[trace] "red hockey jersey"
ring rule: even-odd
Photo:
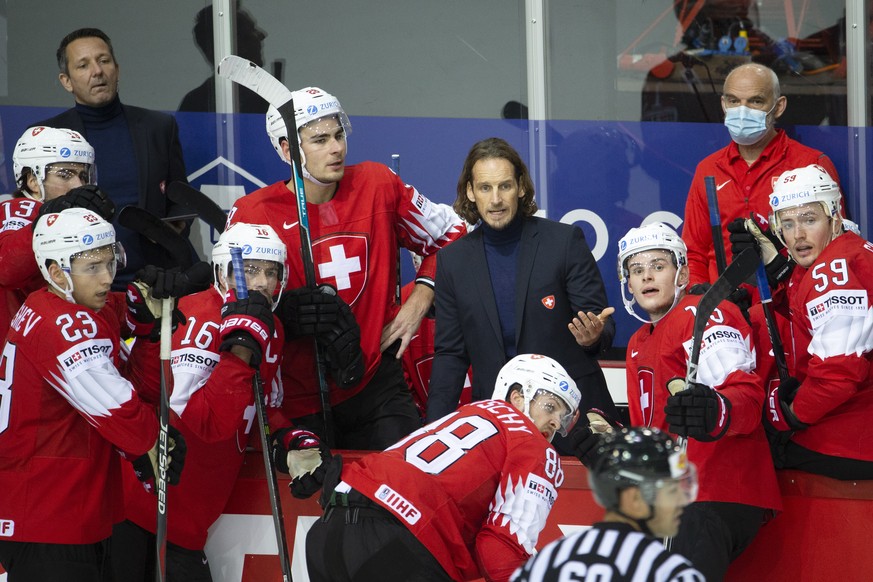
[[[750,343],[751,330],[734,304],[725,301],[713,312],[703,335],[699,360],[698,381],[716,389],[731,402],[730,425],[726,435],[714,442],[702,442],[688,438],[687,458],[696,464],[699,474],[699,501],[714,501],[738,503],[781,510],[781,499],[767,441],[761,424],[764,396],[763,381],[754,373],[755,363]],[[669,393],[666,387],[668,381],[677,377],[684,378],[691,349],[691,340],[694,318],[701,295],[685,295],[671,311],[654,325],[646,324],[631,337],[627,350],[627,381],[630,418],[632,426],[651,426],[667,431],[664,409]]]
[[[0,205],[0,267],[0,289],[4,295],[0,307],[0,337],[5,338],[11,321],[29,294],[43,287],[45,283],[36,263],[32,249],[32,232],[31,225],[38,213],[41,203],[31,199],[22,197],[3,201]]]
[[[796,375],[802,382],[793,404],[798,419],[810,425],[807,429],[796,432],[793,439],[798,445],[823,454],[868,461],[873,461],[873,371],[870,364],[873,353],[873,316],[871,312],[870,291],[873,278],[873,244],[852,233],[843,233],[828,245],[809,269],[795,266],[787,292],[791,315]]]
[[[170,422],[183,433],[188,449],[181,482],[168,488],[168,541],[192,550],[203,550],[209,528],[220,515],[230,496],[243,460],[250,433],[258,434],[252,386],[253,369],[238,357],[227,352],[219,353],[220,309],[224,301],[216,289],[212,288],[180,299],[179,308],[187,317],[187,324],[179,326],[173,334],[172,351],[173,388],[169,403],[174,416]],[[277,319],[275,334],[268,344],[260,369],[266,395],[271,426],[275,429],[291,424],[282,421],[279,412],[282,396],[282,388],[278,370],[284,332]],[[131,470],[125,472],[125,517],[152,532],[156,531],[155,497],[144,489]],[[160,385],[154,374],[159,368],[152,367],[152,388]],[[152,363],[159,361],[155,350]],[[160,344],[151,343],[152,351]],[[157,403],[158,393],[151,396]]]
[[[466,232],[463,222],[448,206],[434,204],[412,187],[407,185],[384,165],[370,162],[348,166],[333,198],[323,204],[307,204],[316,276],[319,283],[328,283],[336,287],[341,298],[350,305],[361,328],[361,342],[366,370],[361,383],[349,390],[331,389],[331,402],[336,405],[360,392],[373,376],[381,361],[380,344],[382,330],[396,315],[395,295],[397,282],[396,267],[399,245],[426,257],[418,275],[432,279],[435,271],[435,258],[427,257]],[[242,222],[271,225],[288,247],[289,289],[304,286],[305,281],[300,249],[299,221],[295,195],[282,181],[240,198],[229,212],[228,223]],[[285,408],[291,418],[315,413],[321,410],[311,338],[286,340],[282,371],[285,390]]]
[[[468,580],[483,576],[495,580],[507,580],[514,570],[528,559],[533,551],[564,478],[559,456],[527,417],[507,402],[487,400],[469,404],[415,432],[383,452],[369,455],[357,463],[344,468],[338,491],[350,486],[392,512],[436,558],[454,580]]]
[[[106,306],[98,312],[69,302],[45,289],[29,296],[11,324],[0,365],[0,499],[0,539],[48,543],[80,544],[93,543],[108,537],[121,514],[121,480],[119,448],[134,457],[144,454],[156,443],[159,428],[153,409],[140,400],[132,384],[119,374],[120,313],[125,308],[123,295],[111,293]]]

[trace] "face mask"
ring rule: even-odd
[[[768,130],[767,121],[767,117],[775,107],[775,103],[773,108],[766,112],[749,108],[745,106],[739,106],[727,109],[726,108],[724,125],[726,126],[734,142],[740,145],[751,145],[757,142],[764,134]]]

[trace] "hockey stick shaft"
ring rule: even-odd
[[[158,457],[159,473],[156,479],[157,507],[156,520],[156,581],[163,582],[166,578],[167,524],[167,473],[169,462],[168,426],[169,422],[169,385],[172,380],[171,359],[172,325],[173,298],[163,298],[161,302],[161,335],[160,339],[161,381],[160,391]]]
[[[299,224],[301,255],[306,286],[312,288],[317,287],[304,183],[302,172],[302,165],[292,92],[263,69],[254,63],[235,55],[230,55],[221,60],[217,73],[254,91],[277,109],[286,127],[287,139],[290,148],[292,172]],[[318,387],[324,425],[324,440],[329,447],[334,448],[334,421],[325,371],[325,358],[316,340],[313,339]]]
[[[704,181],[707,198],[711,229],[717,269],[719,274],[723,273],[727,267],[726,254],[723,236],[722,237],[721,221],[717,196],[717,190],[714,176],[705,176]]]
[[[277,477],[271,453],[270,440],[270,429],[265,409],[263,385],[259,370],[255,368],[252,381],[252,386],[257,416],[265,470],[280,564],[283,575],[283,582],[292,582],[291,569],[280,497]],[[230,251],[234,274],[237,298],[245,299],[249,296],[245,277],[242,251],[239,247],[232,247]]]
[[[397,276],[395,295],[395,302],[397,306],[401,305],[401,288],[402,286],[401,281],[402,277],[401,266],[401,256],[402,250],[398,247],[398,252],[396,268],[396,278]],[[395,175],[400,176],[400,154],[392,154],[391,159],[391,168]]]
[[[777,368],[778,374],[781,382],[786,381],[790,376],[785,355],[784,348],[778,328],[772,303],[772,296],[764,265],[761,263],[756,272],[757,282],[769,338],[771,343],[772,351]]]
[[[194,260],[188,240],[177,232],[167,223],[147,210],[134,206],[125,206],[118,215],[119,224],[149,239],[166,250],[172,259],[182,271],[192,266]]]
[[[167,196],[173,203],[185,206],[195,212],[201,220],[220,234],[224,231],[227,219],[227,213],[209,196],[185,182],[173,181],[167,188]]]

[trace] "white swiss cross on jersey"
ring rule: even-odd
[[[369,250],[367,237],[363,235],[341,233],[324,237],[314,242],[313,247],[313,253],[316,264],[316,273],[319,283],[327,283],[335,286],[341,297],[350,305],[354,304],[366,285],[367,277],[368,254]]]

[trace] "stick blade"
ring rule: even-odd
[[[173,181],[167,187],[167,196],[173,203],[181,205],[189,209],[208,225],[220,234],[224,231],[227,219],[227,213],[211,198],[187,183],[179,181]]]
[[[187,239],[178,233],[166,222],[145,209],[133,205],[122,208],[118,216],[118,221],[120,225],[133,231],[147,238],[166,250],[172,260],[184,271],[191,267],[194,261]]]
[[[256,93],[277,109],[292,99],[291,91],[283,84],[265,70],[251,61],[235,55],[229,55],[222,59],[218,66],[217,74],[221,76],[248,88]]]

